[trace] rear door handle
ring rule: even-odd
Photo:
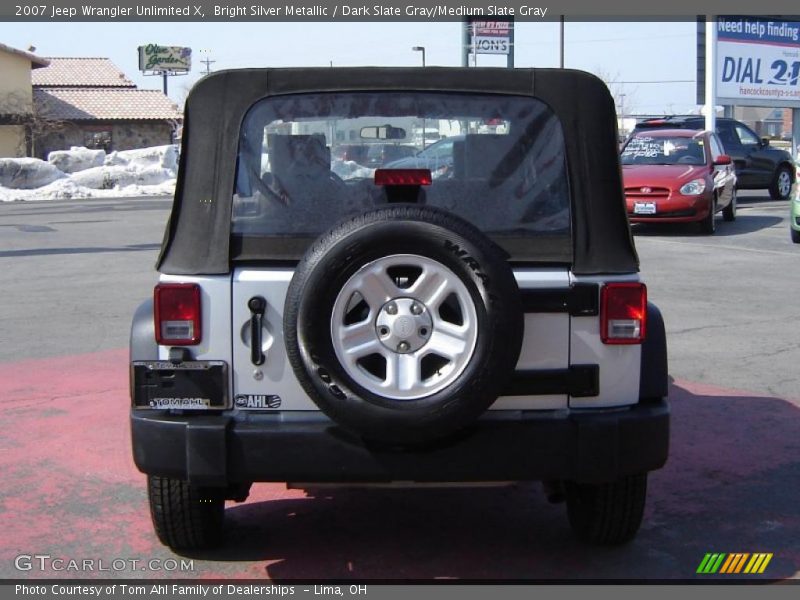
[[[265,362],[265,356],[262,349],[262,335],[263,319],[267,304],[265,299],[260,296],[254,296],[248,302],[248,307],[251,312],[250,326],[251,338],[251,361],[254,365],[259,366]]]

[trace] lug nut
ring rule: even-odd
[[[403,341],[398,344],[397,348],[398,352],[405,353],[403,352],[408,352],[410,348],[410,346],[407,341]]]
[[[422,313],[423,311],[422,307],[418,304],[417,303],[413,303],[410,308],[410,312],[414,315],[418,315]]]
[[[385,312],[390,315],[396,315],[398,311],[397,306],[394,302],[387,304],[385,308]]]

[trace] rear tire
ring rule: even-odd
[[[791,239],[794,243],[799,244],[800,244],[800,231],[794,229],[790,229],[791,235]]]
[[[471,224],[448,212],[424,206],[398,204],[366,212],[341,223],[318,239],[296,269],[287,292],[283,331],[288,359],[300,384],[319,408],[343,428],[367,440],[381,444],[417,446],[445,438],[471,425],[502,393],[515,370],[521,348],[524,314],[519,291],[512,271],[501,249]],[[447,297],[453,301],[450,315],[445,313]],[[411,305],[421,312],[406,314]],[[439,297],[437,289],[451,290]]]
[[[581,484],[569,482],[566,485],[567,508],[570,525],[579,538],[590,543],[601,545],[615,545],[630,541],[636,534],[641,524],[644,512],[647,483],[647,473],[625,477],[612,483],[596,484]]]
[[[212,488],[201,488],[180,480],[148,475],[148,495],[153,526],[160,542],[176,550],[196,550],[212,548],[220,544],[223,538],[224,520],[224,490]]]
[[[736,190],[734,189],[732,193],[731,201],[723,210],[723,217],[724,221],[729,222],[733,222],[736,218],[736,202],[737,204]]]
[[[788,166],[784,165],[779,168],[775,175],[772,183],[769,188],[769,192],[772,199],[777,200],[785,200],[789,198],[791,192],[792,182],[792,171]]]

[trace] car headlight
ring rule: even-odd
[[[692,196],[701,194],[705,191],[706,185],[705,180],[701,179],[697,179],[684,184],[679,190],[682,195]]]

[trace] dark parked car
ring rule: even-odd
[[[749,127],[737,120],[719,117],[716,121],[716,132],[723,146],[724,152],[733,159],[736,171],[738,189],[768,189],[772,199],[785,199],[789,197],[794,179],[793,160],[789,152],[771,147],[767,139],[760,139]],[[643,121],[635,126],[635,132],[658,128],[681,129],[705,129],[705,117],[697,115],[689,116],[671,116]]]
[[[454,149],[457,143],[463,144],[465,135],[457,135],[439,140],[418,153],[414,156],[387,163],[385,167],[396,169],[418,169],[422,168],[430,170],[434,178],[449,178],[454,176]]]
[[[337,147],[334,157],[345,161],[352,161],[369,168],[376,168],[381,167],[391,162],[408,157],[412,157],[416,152],[416,148],[410,145],[396,144],[373,143],[371,144],[351,144],[341,145]]]

